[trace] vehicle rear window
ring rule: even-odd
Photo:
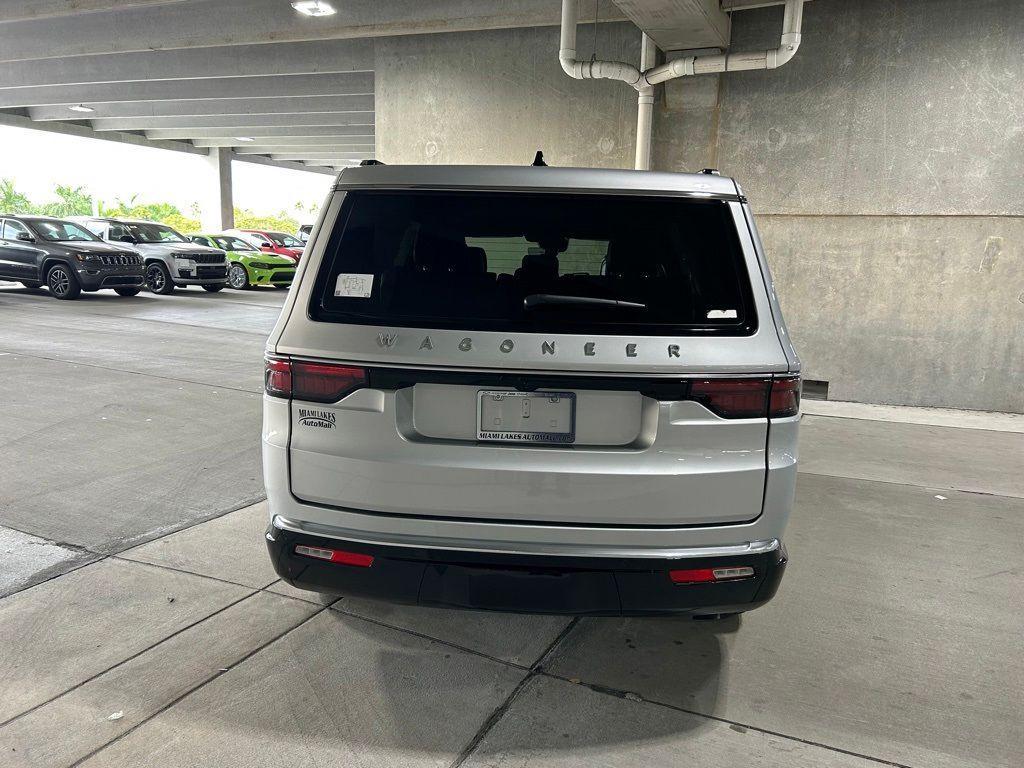
[[[310,311],[314,320],[344,323],[476,330],[653,335],[702,334],[748,335],[757,327],[750,286],[731,212],[724,201],[686,198],[528,193],[369,190],[348,192],[318,275]]]

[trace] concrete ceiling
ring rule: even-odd
[[[314,19],[296,13],[288,0],[5,0],[0,3],[0,123],[206,153],[212,147],[231,147],[235,159],[328,172],[375,156],[374,37],[555,25],[559,22],[559,0],[332,0],[337,14]],[[624,20],[623,14],[608,0],[600,0],[602,20]],[[79,104],[89,108],[88,113],[70,109]]]
[[[3,0],[0,4],[0,123],[202,153],[213,147],[231,147],[237,159],[329,173],[375,155],[374,38],[405,35],[558,25],[560,0],[330,0],[338,13],[314,19],[296,13],[288,0]],[[728,17],[718,5],[742,0],[600,0],[597,16],[603,21],[632,19],[664,48],[722,46],[728,43]],[[581,18],[594,17],[594,0],[580,0]],[[79,104],[89,108],[88,113],[70,109]]]

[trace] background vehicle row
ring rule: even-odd
[[[199,245],[219,249],[226,252],[229,263],[227,273],[229,287],[237,289],[245,289],[260,285],[271,285],[277,288],[284,288],[290,285],[295,273],[296,259],[257,249],[254,245],[238,236],[226,234],[197,234],[190,237],[191,241]]]
[[[157,294],[169,294],[177,287],[195,285],[214,293],[228,286],[241,290],[263,284],[284,289],[291,284],[303,245],[293,237],[279,232],[237,230],[227,233],[204,233],[185,236],[168,225],[152,221],[103,217],[72,217],[68,220],[36,215],[0,214],[0,279],[19,281],[32,290],[45,285],[57,299],[74,299],[83,291],[111,288],[123,296],[134,296],[144,287]]]
[[[145,280],[143,257],[132,248],[103,242],[97,235],[75,222],[40,216],[0,215],[0,279],[19,281],[32,290],[46,285],[52,295],[59,299],[75,299],[83,290],[90,292],[109,288],[123,296],[135,296],[142,288]]]
[[[141,220],[106,218],[82,218],[76,220],[107,242],[129,244],[142,255],[146,268],[145,277],[147,287],[156,294],[170,294],[176,286],[198,285],[211,292],[222,290],[227,284],[228,263],[224,251],[194,243],[168,225]]]

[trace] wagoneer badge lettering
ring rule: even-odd
[[[377,345],[382,348],[393,348],[397,342],[398,334],[394,332],[379,332],[377,336]],[[541,354],[556,356],[557,352],[556,341],[541,341]],[[509,354],[515,349],[515,343],[513,339],[507,338],[499,342],[498,349],[502,354]],[[456,346],[460,351],[467,352],[474,350],[474,343],[472,337],[462,337]],[[635,358],[639,356],[638,344],[630,342],[624,345],[624,355],[628,358]],[[583,345],[583,355],[589,357],[596,356],[596,341],[585,341]],[[668,344],[666,348],[668,358],[680,358],[681,346],[677,344]],[[424,336],[417,350],[434,350],[435,346],[430,336]]]

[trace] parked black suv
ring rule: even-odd
[[[44,216],[0,215],[0,278],[17,281],[34,290],[45,284],[54,297],[60,299],[76,299],[82,292],[110,288],[122,296],[135,296],[145,283],[143,258],[134,250],[105,243],[90,231],[73,222]]]

